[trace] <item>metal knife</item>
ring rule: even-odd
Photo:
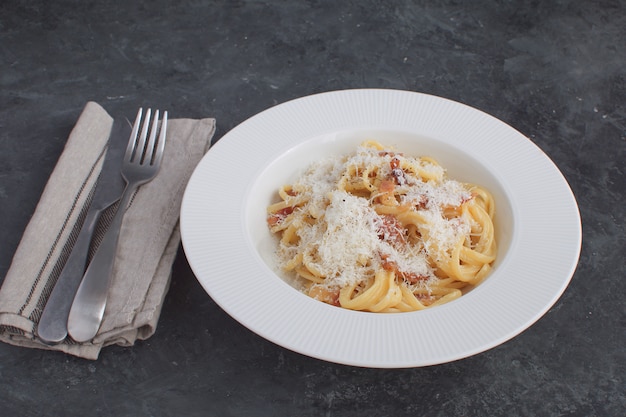
[[[86,268],[89,249],[94,231],[102,212],[121,198],[125,186],[125,182],[121,174],[122,161],[129,140],[131,129],[130,123],[125,119],[115,119],[110,133],[104,162],[98,178],[92,201],[79,234],[72,250],[47,302],[37,327],[37,335],[44,343],[55,344],[62,342],[67,336],[67,322],[70,309],[76,292],[79,286]]]

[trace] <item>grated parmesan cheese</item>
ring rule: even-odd
[[[311,222],[302,221],[297,233],[299,239],[296,247],[282,244],[278,252],[279,264],[285,264],[291,260],[295,253],[307,252],[311,255],[316,268],[325,276],[325,285],[342,287],[362,282],[381,266],[381,256],[397,265],[398,271],[426,278],[423,285],[436,278],[428,257],[442,258],[462,236],[469,236],[471,226],[462,218],[447,219],[443,215],[443,207],[457,207],[472,196],[462,183],[444,178],[444,169],[436,164],[369,147],[360,146],[355,153],[347,157],[331,157],[315,162],[293,185],[293,189],[304,195],[308,202],[300,211],[318,220]],[[352,168],[377,167],[380,175],[397,178],[397,191],[403,195],[399,203],[419,206],[418,211],[428,223],[422,245],[396,245],[384,232],[381,236],[381,216],[377,214],[368,199],[336,188],[343,173]],[[424,181],[412,175],[401,175],[390,166],[392,158],[408,159],[437,180]]]
[[[326,209],[324,220],[327,228],[323,231],[316,230],[312,240],[319,243],[318,252],[320,263],[320,269],[324,275],[331,278],[335,284],[342,286],[358,282],[362,279],[365,260],[372,258],[380,244],[374,223],[378,215],[369,205],[368,200],[354,196],[344,191],[332,191],[329,197],[330,203]]]

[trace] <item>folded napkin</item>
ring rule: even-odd
[[[0,291],[0,340],[14,345],[62,351],[83,358],[96,360],[102,347],[114,344],[129,346],[154,334],[170,280],[171,270],[180,242],[179,215],[183,193],[194,168],[208,149],[215,130],[215,119],[173,119],[168,121],[167,141],[160,171],[152,181],[140,187],[133,199],[124,217],[108,300],[101,327],[92,342],[77,343],[69,339],[60,344],[51,346],[40,341],[36,335],[36,327],[46,302],[69,255],[84,220],[103,163],[106,146],[113,120],[102,107],[89,101],[72,131],[17,249]],[[95,243],[101,238],[114,213],[110,210],[101,216],[94,238]]]

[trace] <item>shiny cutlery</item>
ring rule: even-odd
[[[105,157],[92,199],[79,234],[68,258],[57,280],[40,318],[37,329],[37,335],[44,343],[53,344],[62,342],[67,337],[67,324],[68,316],[73,299],[85,271],[91,240],[97,224],[103,212],[120,199],[124,189],[124,180],[119,174],[125,149],[131,129],[130,123],[124,119],[116,119],[113,124],[108,141]]]
[[[69,313],[67,325],[68,332],[72,339],[78,342],[85,342],[91,340],[96,334],[103,318],[116,254],[121,224],[127,207],[136,189],[140,186],[152,180],[156,175],[160,167],[164,150],[166,136],[168,112],[164,112],[163,119],[159,123],[159,111],[156,110],[150,127],[151,109],[146,110],[145,118],[142,117],[142,109],[139,109],[123,160],[121,172],[127,184],[116,213],[105,235],[87,269],[77,291]]]

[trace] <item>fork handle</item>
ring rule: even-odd
[[[88,212],[72,250],[57,280],[40,318],[37,329],[38,336],[45,344],[56,344],[61,342],[67,337],[67,321],[72,301],[85,271],[90,243],[98,220],[103,210],[91,208]]]
[[[67,330],[72,339],[78,342],[85,342],[91,340],[96,334],[101,324],[107,300],[117,248],[122,220],[133,192],[138,186],[127,186],[117,211],[104,237],[92,259],[85,273],[79,286],[70,309],[67,324]]]

